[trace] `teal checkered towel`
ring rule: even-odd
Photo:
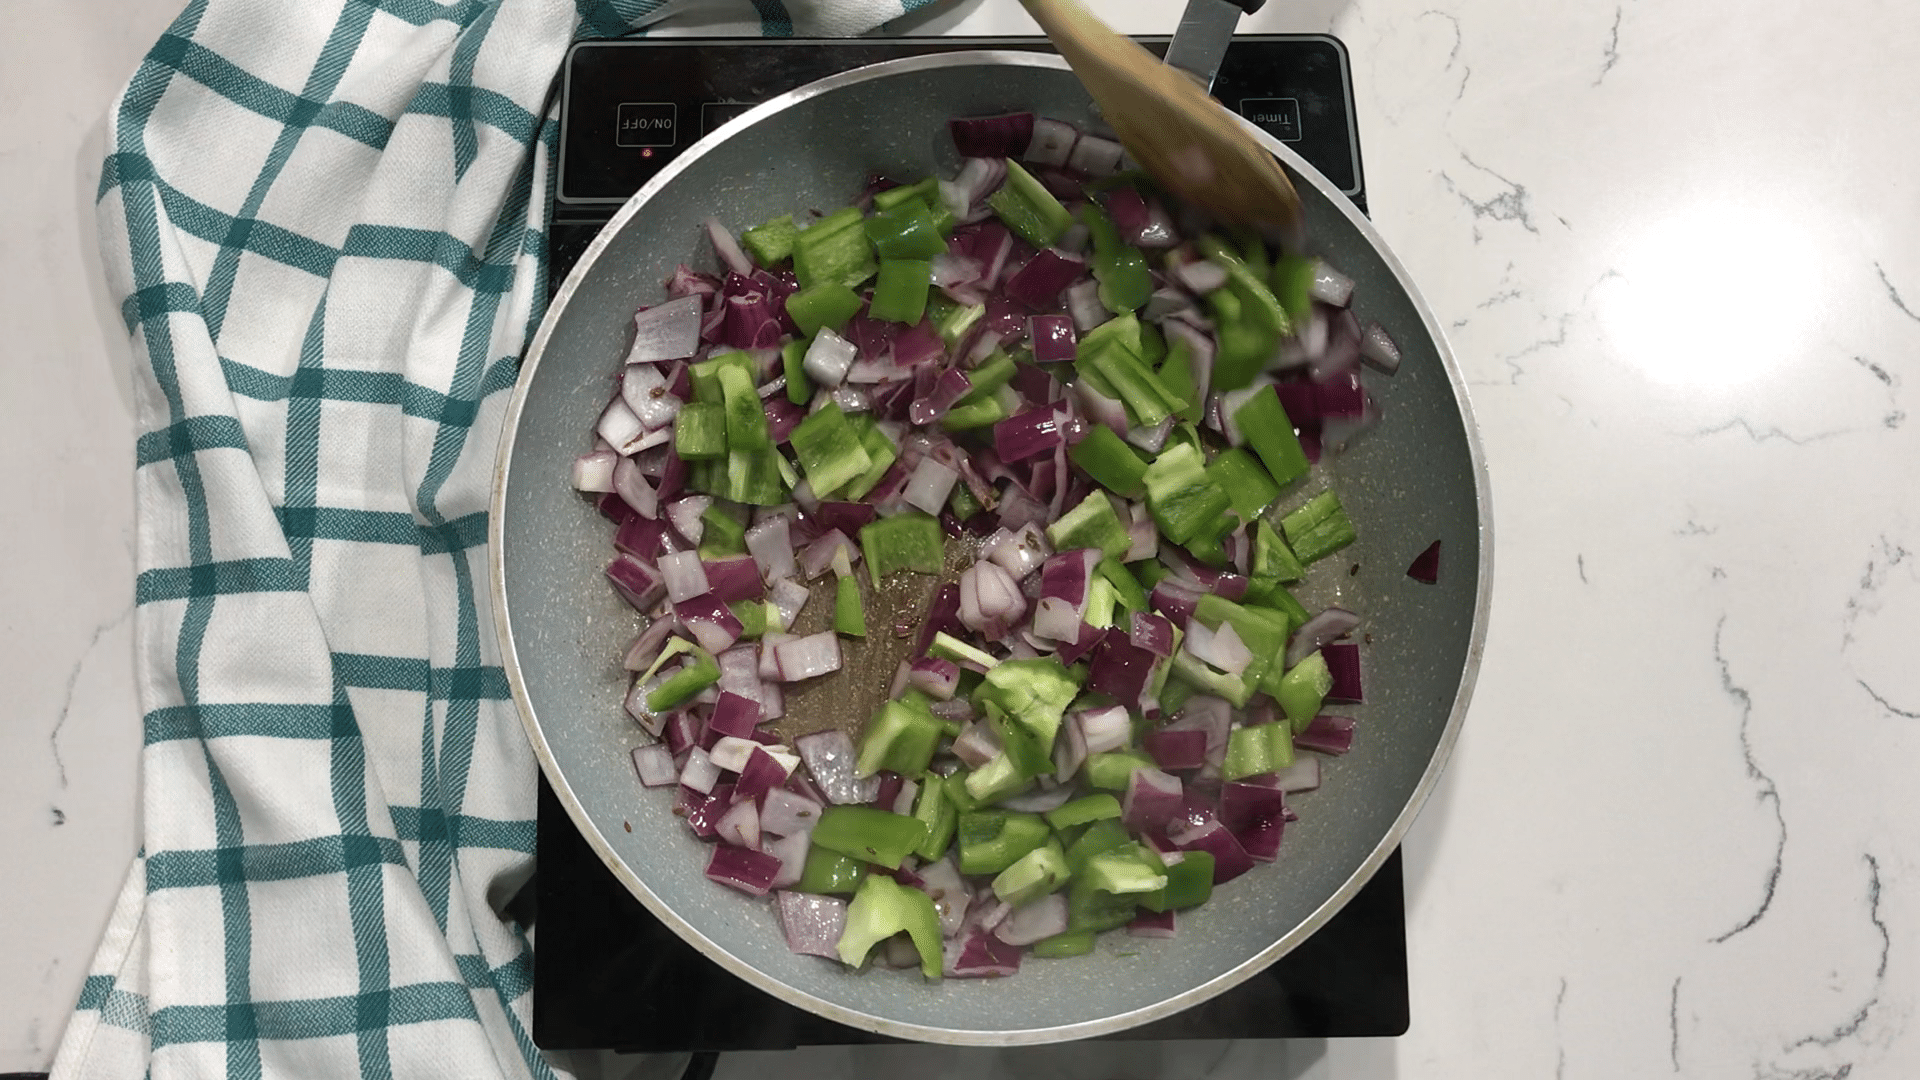
[[[115,107],[97,206],[107,267],[139,363],[137,681],[144,718],[142,843],[55,1063],[59,1077],[548,1077],[558,1070],[529,1041],[529,942],[501,909],[531,873],[536,770],[495,655],[486,584],[485,517],[498,431],[521,351],[545,309],[545,228],[556,127],[544,103],[565,49],[576,36],[613,36],[674,13],[663,0],[194,0],[147,56]],[[911,0],[687,0],[747,33],[857,34],[903,13]]]

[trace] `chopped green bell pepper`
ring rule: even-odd
[[[1284,486],[1307,474],[1310,464],[1275,390],[1263,389],[1255,393],[1234,412],[1232,420],[1277,483]]]
[[[867,495],[884,477],[897,458],[897,450],[894,444],[871,418],[863,415],[850,418],[848,422],[856,431],[862,446],[868,455],[870,464],[862,474],[847,483],[838,494],[846,500],[857,500]]]
[[[1290,547],[1303,564],[1310,564],[1352,543],[1356,538],[1354,528],[1335,493],[1327,490],[1283,517],[1281,527]]]
[[[789,402],[796,405],[807,405],[812,399],[813,385],[804,368],[804,358],[810,342],[805,339],[795,339],[782,347],[782,369],[785,380],[785,394]]]
[[[960,872],[970,875],[999,874],[1024,856],[1046,844],[1051,834],[1044,820],[1037,814],[1000,810],[977,810],[960,814],[957,827]]]
[[[1166,355],[1157,368],[1157,375],[1169,394],[1184,403],[1173,411],[1178,418],[1191,423],[1198,423],[1204,415],[1204,403],[1194,371],[1194,353],[1186,338],[1177,338],[1166,350]]]
[[[955,347],[986,314],[986,305],[982,303],[969,306],[953,304],[945,305],[948,309],[934,316],[936,329],[944,343],[950,348]],[[942,294],[930,294],[928,314],[932,315],[934,301],[946,299]]]
[[[1008,159],[1008,176],[1001,188],[988,198],[988,204],[1010,229],[1036,248],[1045,249],[1055,245],[1072,224],[1072,216],[1059,201],[1030,173],[1016,161]]]
[[[914,184],[898,186],[877,192],[873,195],[873,204],[876,210],[884,211],[892,209],[903,203],[916,199],[928,204],[939,199],[938,176],[929,176]]]
[[[1238,448],[1229,448],[1220,452],[1205,468],[1207,478],[1228,494],[1232,509],[1245,521],[1252,521],[1278,498],[1281,489],[1269,476],[1267,470],[1246,451]]]
[[[1071,931],[1038,941],[1031,947],[1033,955],[1040,958],[1066,958],[1086,955],[1092,952],[1095,944],[1096,934],[1091,931]]]
[[[930,896],[921,890],[900,884],[883,875],[870,874],[861,882],[852,902],[848,905],[846,924],[837,947],[839,958],[850,966],[857,967],[864,963],[873,946],[900,932],[908,932],[921,959],[923,976],[930,979],[940,979],[943,969],[943,947],[939,916]]]
[[[1045,816],[1050,825],[1057,830],[1104,820],[1117,819],[1122,815],[1122,808],[1118,799],[1110,794],[1096,793],[1073,800],[1049,812]]]
[[[1124,563],[1113,557],[1105,557],[1096,568],[1096,573],[1113,587],[1116,602],[1129,613],[1147,611],[1149,602],[1147,593]]]
[[[1098,753],[1088,756],[1084,768],[1089,785],[1096,789],[1111,791],[1121,791],[1126,788],[1133,772],[1141,768],[1157,767],[1155,761],[1142,751],[1128,750]]]
[[[1203,453],[1190,443],[1167,446],[1147,469],[1144,478],[1148,509],[1166,540],[1176,544],[1185,544],[1206,529],[1217,524],[1231,504],[1231,497],[1207,476]]]
[[[1099,286],[1098,295],[1103,305],[1116,315],[1138,310],[1153,295],[1153,282],[1144,254],[1123,242],[1110,218],[1096,203],[1089,201],[1081,205],[1080,215],[1090,234],[1095,249],[1091,265]]]
[[[864,221],[864,229],[882,260],[882,272],[884,276],[886,260],[926,260],[946,252],[948,246],[940,235],[926,203],[918,199],[906,197],[897,200]]]
[[[746,553],[744,524],[721,503],[716,502],[702,512],[700,520],[704,526],[698,552],[703,559],[719,558]]]
[[[935,634],[928,647],[928,655],[940,659],[949,660],[958,664],[974,664],[985,670],[990,670],[1001,662],[996,657],[942,631]]]
[[[992,888],[998,899],[1017,908],[1056,891],[1067,882],[1070,872],[1063,849],[1056,838],[1021,857],[994,878]]]
[[[1106,557],[1120,558],[1131,548],[1132,540],[1127,526],[1120,521],[1106,493],[1095,489],[1080,503],[1056,521],[1047,526],[1046,533],[1056,552],[1084,548],[1099,548]]]
[[[828,281],[790,294],[785,301],[786,310],[804,336],[811,340],[823,327],[839,333],[864,304],[861,297],[848,286],[836,281]]]
[[[837,404],[829,403],[800,422],[792,431],[790,441],[808,481],[816,495],[826,496],[868,471],[873,461],[862,444],[859,431],[852,425]]]
[[[1081,875],[1093,888],[1116,895],[1150,893],[1165,888],[1168,882],[1165,866],[1154,851],[1136,842],[1089,857]]]
[[[824,808],[812,834],[812,844],[864,861],[898,870],[903,859],[926,839],[927,824],[915,818],[869,807],[835,805]]]
[[[724,458],[727,450],[727,415],[723,405],[695,402],[683,406],[675,418],[674,444],[677,455],[686,460],[708,460]]]
[[[1333,683],[1333,679],[1322,653],[1316,650],[1286,672],[1273,696],[1290,722],[1294,733],[1304,732],[1317,713]]]
[[[877,264],[863,228],[863,216],[857,208],[848,207],[827,216],[797,234],[793,241],[794,273],[803,290],[825,283],[835,283],[851,288],[859,285],[874,274]]]
[[[937,575],[945,565],[944,539],[937,519],[920,512],[909,512],[876,520],[860,529],[860,542],[872,581],[877,588],[886,576],[901,570]]]
[[[689,700],[719,680],[720,672],[715,658],[704,649],[693,646],[685,650],[691,653],[693,660],[691,664],[664,680],[647,695],[646,706],[650,712],[657,713],[673,709]],[[642,681],[650,680],[653,674],[649,672]]]
[[[754,359],[745,352],[736,350],[722,353],[689,366],[688,371],[694,402],[717,404],[724,403],[724,390],[720,381],[720,373],[727,369],[737,369],[751,384],[758,372]]]
[[[1147,464],[1131,446],[1103,423],[1091,423],[1083,440],[1069,449],[1069,457],[1075,465],[1103,487],[1125,498],[1138,498],[1144,491],[1144,480]]]
[[[751,375],[736,366],[728,366],[718,372],[726,420],[726,440],[729,451],[756,451],[771,447],[765,405],[759,397]]]
[[[1081,679],[1051,655],[1001,661],[990,669],[972,696],[975,706],[983,711],[992,706],[1020,724],[1038,741],[1042,756],[1050,752],[1065,710],[1078,694]]]
[[[1287,724],[1274,722],[1235,728],[1230,734],[1227,751],[1222,769],[1223,778],[1229,782],[1276,771],[1291,765],[1293,758],[1291,731]]]
[[[1304,574],[1304,569],[1295,555],[1266,520],[1262,519],[1255,523],[1253,556],[1250,576],[1256,579],[1269,579],[1283,583],[1298,581]]]
[[[904,697],[884,702],[869,721],[862,734],[855,773],[863,779],[885,769],[906,776],[915,775],[927,769],[942,732],[940,722],[921,702]]]
[[[1197,850],[1184,852],[1181,861],[1165,867],[1167,885],[1162,889],[1139,898],[1140,905],[1155,913],[1194,907],[1206,902],[1211,896],[1215,866],[1214,856],[1210,852]]]
[[[1294,324],[1303,326],[1312,313],[1312,288],[1317,268],[1317,259],[1294,255],[1282,255],[1273,265],[1269,278],[1274,296]]]
[[[974,404],[991,399],[1001,388],[1006,386],[1017,371],[1016,361],[1006,351],[996,348],[974,368],[967,372],[970,389],[955,402],[956,408]]]
[[[963,785],[967,798],[976,806],[990,805],[1008,796],[1021,792],[1031,786],[1032,777],[1014,755],[1003,750],[985,764],[966,775]]]
[[[834,628],[837,633],[851,637],[864,638],[867,632],[866,623],[858,579],[849,575],[838,578],[836,585],[836,598],[834,620]]]
[[[866,875],[866,863],[817,845],[811,845],[808,849],[801,878],[793,887],[796,891],[825,895],[852,895]]]
[[[745,230],[741,237],[742,242],[761,267],[771,268],[792,255],[794,240],[800,231],[790,215],[781,215],[762,224]]]
[[[913,853],[925,862],[932,862],[942,857],[950,846],[957,827],[958,811],[947,794],[950,789],[959,785],[956,780],[929,773],[922,777],[914,806],[914,816],[928,826],[926,837]]]
[[[920,322],[924,314],[931,285],[931,263],[926,260],[900,259],[883,259],[880,264],[875,288],[869,303],[869,313],[872,318],[912,325]]]

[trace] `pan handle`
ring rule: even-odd
[[[1266,0],[1189,0],[1166,54],[1166,62],[1192,75],[1206,88],[1210,90],[1228,44],[1242,14],[1252,14],[1262,7]]]

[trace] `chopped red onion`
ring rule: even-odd
[[[1129,936],[1153,939],[1173,939],[1176,935],[1175,911],[1153,912],[1142,909],[1127,926]]]
[[[1314,276],[1310,291],[1314,300],[1337,307],[1345,307],[1350,301],[1354,288],[1353,280],[1325,262],[1316,259],[1314,266]]]
[[[704,535],[703,516],[712,505],[712,497],[696,495],[679,499],[669,504],[666,509],[666,516],[677,532],[692,545],[698,545]]]
[[[1437,583],[1441,551],[1441,540],[1435,540],[1415,558],[1406,571],[1407,576],[1421,583],[1431,585]]]
[[[708,729],[721,735],[745,739],[750,737],[759,720],[760,706],[757,701],[738,694],[722,690],[708,720]]]
[[[1075,776],[1088,756],[1087,743],[1082,721],[1078,713],[1065,718],[1053,748],[1053,761],[1055,768],[1055,778],[1063,786]]]
[[[679,775],[679,781],[682,786],[705,794],[711,794],[720,779],[721,770],[711,759],[707,751],[696,746],[691,748],[686,762]]]
[[[1180,711],[1162,730],[1170,734],[1198,729],[1206,735],[1204,758],[1206,765],[1217,768],[1223,763],[1230,736],[1232,718],[1229,704],[1225,700],[1207,695],[1197,695],[1188,699]]]
[[[987,723],[977,721],[968,722],[953,742],[952,753],[970,768],[977,769],[987,764],[1000,754],[1003,748],[997,735]]]
[[[840,530],[835,527],[811,543],[800,552],[800,567],[809,580],[819,577],[832,566],[838,553],[844,552],[850,565],[860,557],[859,548]]]
[[[827,327],[822,327],[808,348],[803,361],[803,369],[817,385],[830,388],[841,386],[861,351],[856,345]]]
[[[971,381],[965,372],[956,368],[947,370],[938,376],[928,394],[913,401],[910,406],[909,417],[914,424],[924,426],[934,423],[944,417],[956,402],[971,390]]]
[[[1347,635],[1360,626],[1360,617],[1351,611],[1336,606],[1328,608],[1309,619],[1296,630],[1287,647],[1284,658],[1286,667],[1292,668],[1314,651]]]
[[[960,937],[947,943],[943,960],[944,975],[960,978],[1010,976],[1018,973],[1022,952],[1020,948],[1001,941],[987,928],[977,927],[970,931],[963,931]]]
[[[1090,177],[1101,178],[1112,176],[1120,170],[1124,150],[1118,142],[1092,135],[1082,135],[1071,150],[1067,164],[1071,169]]]
[[[711,592],[725,603],[764,599],[765,591],[757,561],[750,555],[737,555],[702,561],[702,566]]]
[[[1206,765],[1208,733],[1197,729],[1183,730],[1162,730],[1150,732],[1141,739],[1143,748],[1164,770],[1198,770]]]
[[[1131,545],[1123,561],[1129,563],[1157,557],[1159,552],[1159,532],[1145,504],[1141,501],[1128,504],[1128,528]]]
[[[1104,708],[1084,711],[1077,714],[1080,727],[1083,734],[1088,754],[1111,752],[1126,747],[1131,738],[1131,720],[1124,706],[1112,706]]]
[[[1132,617],[1129,639],[1130,643],[1161,657],[1171,656],[1173,648],[1173,625],[1167,618],[1152,612],[1135,612]]]
[[[782,862],[779,857],[753,849],[723,844],[715,847],[705,873],[708,878],[754,896],[765,896],[782,869]],[[751,803],[742,803],[741,806],[751,807]]]
[[[1068,898],[1065,893],[1056,892],[1042,897],[1014,909],[993,932],[1000,941],[1013,946],[1024,946],[1068,932],[1069,924]]]
[[[1026,151],[1033,140],[1036,127],[1040,122],[1031,111],[985,117],[957,117],[949,120],[949,130],[956,148],[964,158],[1003,158],[1017,156]]]
[[[758,811],[753,801],[749,800],[735,801],[716,823],[715,828],[720,840],[725,843],[758,850],[761,844],[761,834]]]
[[[1026,613],[1026,602],[1017,582],[1007,571],[991,561],[978,560],[961,574],[959,620],[970,629],[993,638],[1000,637]]]
[[[704,733],[704,721],[687,711],[678,711],[667,717],[664,727],[664,736],[669,747],[677,757],[699,744]]]
[[[980,556],[1000,566],[1017,579],[1023,579],[1043,564],[1051,553],[1051,547],[1042,530],[1032,523],[1013,531],[1003,528],[995,531],[981,546]]]
[[[959,471],[929,456],[923,458],[914,468],[906,485],[903,497],[908,504],[929,514],[937,515],[944,507],[959,477]]]
[[[1008,296],[1034,311],[1045,312],[1057,307],[1061,293],[1086,272],[1086,261],[1077,255],[1056,249],[1040,251],[1006,282],[1005,291]]]
[[[706,231],[716,253],[727,268],[743,277],[751,277],[757,269],[734,237],[718,219],[709,217],[705,222]]]
[[[1305,730],[1295,735],[1293,740],[1296,748],[1334,755],[1343,755],[1351,749],[1355,721],[1349,717],[1321,714],[1313,718]]]
[[[648,432],[639,418],[621,398],[616,397],[609,402],[596,425],[596,433],[615,451],[623,455],[631,454],[643,448]]]
[[[1036,117],[1033,122],[1030,140],[1020,157],[1029,162],[1045,166],[1062,166],[1068,162],[1075,143],[1080,137],[1078,130],[1068,123],[1045,117]]]
[[[1369,323],[1363,332],[1360,353],[1364,363],[1388,375],[1395,374],[1400,363],[1401,355],[1397,346],[1386,330],[1378,323]]]
[[[1276,784],[1281,791],[1288,793],[1302,792],[1317,789],[1321,781],[1321,760],[1318,756],[1308,755],[1298,755],[1293,763],[1276,774]]]
[[[778,836],[786,836],[810,832],[818,823],[823,808],[818,801],[782,788],[766,791],[761,808],[761,826],[763,831]]]
[[[625,670],[632,672],[644,671],[651,665],[673,629],[672,622],[666,619],[654,619],[632,642],[623,657],[622,665]]]
[[[1151,427],[1133,427],[1123,434],[1127,442],[1153,454],[1158,454],[1172,430],[1175,416],[1169,415],[1158,424]]]
[[[1129,424],[1124,404],[1117,399],[1106,396],[1083,380],[1077,380],[1070,386],[1082,410],[1090,421],[1103,424],[1119,435],[1128,431]]]
[[[721,770],[738,774],[745,770],[751,757],[756,751],[765,752],[753,738],[722,735],[709,723],[707,730],[708,736],[714,740],[708,748],[707,752],[713,765]]]
[[[716,596],[710,592],[674,603],[674,615],[700,646],[712,653],[720,653],[732,647],[739,638],[744,628],[732,611]]]
[[[1204,592],[1194,585],[1169,577],[1157,582],[1150,595],[1150,605],[1180,625],[1191,621],[1194,609]]]
[[[786,836],[767,835],[763,813],[761,823],[762,839],[760,847],[763,852],[780,860],[781,868],[769,886],[773,889],[784,889],[798,883],[803,876],[806,858],[811,846],[810,836],[804,832]]]
[[[1076,358],[1077,337],[1072,318],[1060,315],[1035,315],[1028,318],[1028,335],[1035,361],[1039,363],[1050,363],[1072,361]]]
[[[950,700],[958,688],[959,673],[958,665],[948,660],[930,657],[923,657],[910,663],[907,679],[908,685],[938,700]]]
[[[1099,283],[1090,278],[1069,287],[1065,293],[1065,306],[1078,331],[1083,334],[1110,320],[1113,316],[1099,297]]]
[[[1225,286],[1229,276],[1226,268],[1207,260],[1197,260],[1184,263],[1174,269],[1173,274],[1182,286],[1199,295],[1207,295]]]
[[[1139,701],[1155,668],[1161,661],[1151,653],[1133,646],[1125,632],[1115,629],[1107,631],[1093,652],[1088,683],[1090,688],[1115,700],[1131,704]],[[1090,752],[1094,741],[1090,731],[1089,736]]]
[[[838,961],[838,943],[845,930],[847,902],[838,898],[783,890],[777,896],[777,908],[789,949],[796,954],[818,956]]]
[[[1178,778],[1156,768],[1142,768],[1133,771],[1124,794],[1122,823],[1131,833],[1157,832],[1170,821],[1180,809],[1183,801],[1183,786]]]
[[[981,279],[985,269],[981,263],[974,259],[949,253],[942,253],[934,256],[930,262],[930,281],[933,286],[944,289],[971,284]]]
[[[637,556],[622,551],[607,567],[605,573],[617,592],[635,608],[644,612],[658,600],[667,589],[661,573]]]
[[[963,928],[972,896],[955,865],[950,855],[918,869],[921,883],[918,887],[929,895],[940,918],[943,937],[952,937]]]
[[[785,641],[774,647],[775,659],[781,682],[797,682],[839,670],[842,663],[841,651],[836,635],[829,630]]]
[[[1240,675],[1252,661],[1251,651],[1245,646],[1231,623],[1223,621],[1217,629],[1210,629],[1196,619],[1190,619],[1187,625],[1182,650],[1226,675]]]
[[[700,839],[713,839],[717,836],[716,823],[731,805],[730,797],[733,784],[723,782],[715,785],[713,793],[706,795],[683,786],[678,789],[677,813],[681,814],[688,825]]]
[[[1163,287],[1154,291],[1140,313],[1141,317],[1154,322],[1159,322],[1177,313],[1193,309],[1195,305],[1191,296],[1180,289],[1169,287]]]
[[[613,477],[617,462],[624,460],[611,449],[595,451],[576,458],[572,465],[571,480],[572,486],[578,491],[594,493],[614,492]]]
[[[1176,820],[1167,826],[1166,837],[1183,851],[1205,850],[1215,857],[1214,883],[1218,885],[1239,876],[1252,868],[1253,861],[1234,835],[1220,821],[1210,817],[1202,824],[1196,825],[1186,820]]]
[[[1332,686],[1324,699],[1330,703],[1358,704],[1364,702],[1361,674],[1360,649],[1358,643],[1333,643],[1322,647],[1320,651],[1332,676]]]
[[[789,578],[782,577],[774,581],[769,591],[769,596],[779,613],[782,626],[791,628],[811,596],[811,591],[804,585]],[[767,661],[763,652],[762,666],[764,678]]]
[[[657,787],[675,784],[678,778],[670,749],[663,742],[635,748],[632,752],[632,761],[637,777],[644,786]]]
[[[700,328],[703,312],[702,297],[692,295],[639,311],[634,317],[635,336],[625,359],[626,365],[649,364],[691,357],[698,351],[700,343]]]
[[[878,794],[880,781],[877,776],[861,779],[855,774],[856,752],[849,736],[844,731],[830,730],[798,737],[794,744],[814,782],[830,802],[841,805],[869,804]]]
[[[745,531],[746,543],[759,572],[767,582],[791,577],[797,570],[791,539],[789,519],[775,516],[756,523]]]
[[[1057,784],[1050,788],[1043,787],[1032,789],[1020,794],[1002,798],[995,804],[1001,808],[1018,812],[1044,814],[1060,807],[1072,799],[1076,793],[1074,789],[1063,784]],[[1043,776],[1042,783],[1047,782]]]
[[[657,518],[659,509],[657,493],[632,458],[620,458],[614,469],[614,489],[641,518]]]
[[[1061,431],[1061,413],[1051,405],[1044,405],[1017,414],[995,424],[993,430],[995,448],[1001,460],[1009,463],[1026,460],[1045,454],[1064,444],[1064,436]]]

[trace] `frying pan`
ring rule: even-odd
[[[958,166],[945,127],[949,117],[1028,110],[1098,129],[1086,94],[1057,55],[977,50],[889,61],[824,79],[765,103],[705,137],[641,189],[604,228],[562,286],[534,339],[505,418],[490,520],[490,578],[502,661],[540,766],[574,822],[607,866],[656,916],[722,967],[772,995],[841,1023],[904,1039],[975,1045],[1042,1043],[1113,1033],[1168,1015],[1234,987],[1306,939],[1356,893],[1395,846],[1436,781],[1461,724],[1482,647],[1490,586],[1490,509],[1485,471],[1462,380],[1434,318],[1374,230],[1330,183],[1285,146],[1257,132],[1299,187],[1313,250],[1355,279],[1359,317],[1383,323],[1403,349],[1397,376],[1368,378],[1385,420],[1285,498],[1288,508],[1331,481],[1357,524],[1359,541],[1312,572],[1301,596],[1310,608],[1337,601],[1365,616],[1367,695],[1352,753],[1327,763],[1323,788],[1300,798],[1279,859],[1221,887],[1206,906],[1182,914],[1177,939],[1150,940],[1109,933],[1090,957],[1028,963],[1011,979],[926,981],[913,971],[850,971],[826,960],[789,953],[772,905],[705,880],[706,849],[671,812],[671,797],[637,784],[628,753],[647,739],[621,709],[629,678],[618,662],[639,618],[603,581],[611,528],[567,483],[571,460],[585,450],[628,343],[632,311],[659,299],[676,263],[713,267],[700,222],[713,215],[737,228],[788,212],[844,206],[873,172],[909,178]],[[1445,559],[1438,585],[1418,585],[1403,574],[1411,558],[1438,538]]]

